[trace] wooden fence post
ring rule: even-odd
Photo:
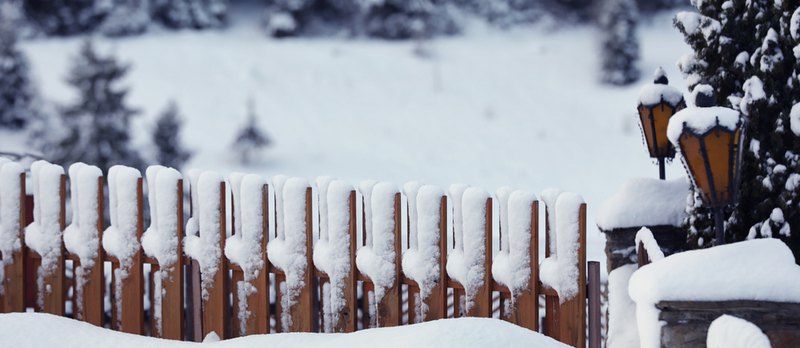
[[[66,294],[65,279],[65,251],[62,245],[54,271],[48,276],[44,278],[45,287],[50,289],[50,292],[46,291],[43,297],[44,301],[42,310],[47,313],[62,316],[65,314],[65,300]],[[66,175],[62,174],[60,178],[59,195],[60,202],[59,205],[59,227],[62,233],[66,226],[66,215],[65,211],[66,205]]]
[[[447,196],[442,196],[440,200],[439,242],[438,245],[440,254],[439,261],[438,279],[425,302],[428,308],[424,321],[429,321],[446,318],[447,314],[447,284],[446,265],[447,243],[447,230],[448,226],[447,221]],[[409,314],[413,312],[413,308],[409,307]],[[409,299],[412,297],[409,293]]]
[[[183,284],[183,256],[182,238],[184,234],[183,203],[183,179],[178,179],[176,190],[177,200],[177,208],[176,235],[173,237],[177,240],[176,261],[169,270],[160,269],[162,272],[166,272],[166,276],[161,280],[162,292],[162,330],[159,334],[160,337],[169,339],[180,340],[184,337],[184,320],[183,297],[184,293]]]
[[[585,347],[586,329],[586,203],[580,205],[579,218],[579,233],[578,268],[579,273],[578,284],[578,294],[573,298],[562,303],[559,310],[560,314],[559,333],[559,338],[561,342],[571,345],[577,348],[581,348]]]
[[[601,348],[601,302],[600,298],[601,294],[600,287],[600,264],[596,261],[588,261],[588,286],[589,290],[588,297],[588,308],[589,316],[588,320],[589,330],[589,348]]]
[[[261,254],[264,261],[264,266],[259,272],[258,276],[254,281],[255,292],[247,297],[247,307],[251,314],[248,318],[246,325],[246,331],[241,335],[256,334],[266,334],[270,332],[270,326],[269,271],[270,266],[266,253],[266,247],[269,236],[269,223],[268,186],[265,184],[262,188],[262,197],[261,201],[263,213],[262,216],[262,227]],[[236,293],[232,293],[235,300],[238,297]]]
[[[559,324],[558,312],[559,306],[559,301],[558,297],[549,295],[545,291],[545,317],[543,330],[546,335],[560,341],[559,336],[560,332],[558,328]],[[549,257],[556,251],[551,249],[551,231],[556,226],[550,226],[550,221],[549,217],[551,209],[556,208],[545,205],[545,258]]]
[[[484,266],[484,274],[483,283],[474,296],[474,304],[468,311],[467,316],[478,317],[492,317],[492,279],[491,267],[492,245],[492,198],[487,198],[485,205],[485,246],[483,268]]]
[[[357,247],[356,196],[355,190],[351,190],[349,196],[348,204],[349,208],[349,219],[348,223],[349,231],[349,259],[350,265],[348,273],[344,280],[344,297],[345,303],[344,307],[340,313],[338,322],[334,324],[334,332],[354,332],[357,328],[357,279],[356,274],[357,274],[355,258]]]
[[[537,287],[537,283],[539,278],[538,271],[538,226],[539,208],[538,201],[533,201],[531,207],[531,237],[529,245],[529,249],[530,261],[529,265],[530,269],[530,279],[526,288],[516,297],[516,307],[511,314],[510,321],[516,324],[534,331],[538,331],[539,321],[539,310],[538,299],[539,295]]]
[[[127,277],[122,280],[122,289],[121,294],[116,294],[122,303],[121,324],[120,330],[123,332],[142,335],[144,331],[144,320],[143,297],[144,292],[143,261],[142,249],[138,248],[131,260],[132,265],[128,271]],[[136,224],[136,239],[140,242],[143,230],[143,180],[140,176],[137,181],[136,194],[137,223]]]
[[[22,247],[13,253],[11,264],[5,266],[4,272],[5,276],[3,282],[4,294],[0,295],[0,312],[25,312],[25,256],[24,227],[26,224],[26,211],[25,172],[19,173],[19,213],[17,230],[19,239]]]
[[[318,311],[316,307],[316,291],[318,287],[316,283],[315,269],[313,262],[313,226],[312,203],[312,192],[310,187],[307,187],[305,195],[305,203],[306,229],[305,233],[306,241],[306,268],[304,272],[304,285],[298,296],[298,303],[290,307],[290,314],[292,321],[290,332],[313,332],[317,331],[319,321],[318,318]]]
[[[401,282],[402,270],[401,266],[402,246],[401,247],[402,231],[401,196],[399,192],[394,195],[394,240],[395,262],[395,275],[393,285],[387,289],[385,294],[378,305],[377,322],[379,326],[384,327],[399,326],[402,322],[402,311]]]
[[[82,304],[83,312],[79,316],[85,321],[94,325],[102,327],[104,319],[104,292],[105,288],[104,277],[104,249],[98,244],[97,254],[94,260],[94,265],[86,275],[86,281],[83,286]],[[102,240],[102,234],[104,227],[103,217],[104,213],[104,178],[100,176],[97,183],[97,226],[96,224],[98,240]],[[73,202],[73,209],[76,209],[78,202]],[[77,308],[72,309],[77,311]]]
[[[228,329],[229,307],[229,301],[228,272],[227,261],[223,255],[220,255],[218,262],[218,269],[213,278],[213,283],[208,290],[208,298],[203,304],[203,337],[214,331],[221,340],[231,336]],[[219,246],[220,250],[224,251],[225,247],[226,229],[226,210],[225,181],[219,183],[219,235],[220,233]]]

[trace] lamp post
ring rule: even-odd
[[[638,110],[640,125],[651,158],[657,158],[659,166],[659,176],[661,180],[665,180],[665,159],[674,157],[675,149],[666,137],[667,128],[670,118],[677,112],[685,108],[686,106],[682,93],[676,89],[668,85],[668,79],[663,69],[659,67],[655,72],[653,84],[644,85],[640,91]]]
[[[712,208],[714,212],[717,245],[725,244],[723,209],[728,205],[736,202],[739,186],[743,138],[742,120],[738,111],[729,108],[714,106],[715,100],[713,89],[707,85],[700,85],[695,88],[695,107],[688,108],[676,113],[669,122],[668,131],[669,140],[675,147],[680,149],[684,165],[696,189],[700,191],[702,200]]]

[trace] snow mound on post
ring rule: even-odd
[[[148,201],[150,205],[151,219],[151,224],[142,237],[142,248],[148,256],[156,258],[159,268],[154,274],[153,283],[154,287],[153,315],[156,321],[156,328],[158,332],[162,331],[163,324],[162,311],[162,302],[163,292],[162,284],[167,278],[178,258],[178,200],[183,198],[178,196],[178,183],[181,179],[180,173],[176,169],[159,166],[152,166],[147,169],[146,173],[148,184]]]
[[[503,232],[503,248],[494,257],[492,265],[492,275],[495,280],[509,288],[511,292],[511,305],[513,306],[516,296],[528,286],[531,275],[530,264],[531,260],[530,249],[532,234],[532,206],[536,199],[534,195],[524,191],[518,190],[510,193],[507,202],[506,228]]]
[[[708,348],[771,348],[771,344],[767,336],[755,325],[743,319],[729,315],[723,315],[712,321],[709,328],[706,343]]]
[[[795,264],[792,252],[782,241],[774,239],[757,239],[704,249],[689,251],[672,255],[660,261],[645,266],[634,273],[630,280],[629,291],[631,297],[637,304],[637,318],[642,347],[660,347],[660,336],[661,324],[658,319],[659,311],[655,306],[658,302],[666,300],[689,301],[706,301],[751,300],[785,302],[800,302],[800,266]]]
[[[454,248],[449,251],[447,259],[446,269],[448,276],[454,279],[466,279],[464,263],[463,230],[463,194],[469,186],[462,184],[454,184],[449,187],[449,193],[450,205],[452,208],[452,223],[454,244]]]
[[[417,242],[418,224],[417,195],[422,185],[416,181],[412,181],[403,185],[403,192],[407,198],[408,232],[408,249],[416,248]]]
[[[141,177],[141,173],[134,168],[117,165],[110,168],[108,177],[109,195],[109,207],[111,218],[111,224],[103,233],[102,245],[105,251],[119,261],[119,268],[114,270],[115,294],[121,294],[123,280],[127,278],[133,263],[133,258],[140,247],[137,234],[139,209],[138,194],[138,181]],[[118,295],[115,303],[118,318],[122,317],[122,298]]]
[[[306,252],[306,234],[307,230],[306,219],[306,191],[309,187],[308,182],[301,178],[291,178],[284,182],[282,192],[275,192],[282,195],[284,233],[268,243],[268,256],[270,261],[285,273],[286,279],[284,296],[281,297],[282,307],[281,319],[284,327],[290,327],[292,323],[290,312],[292,306],[296,304],[301,289],[305,286],[304,278],[307,265]]]
[[[687,176],[672,180],[660,180],[648,178],[633,178],[626,181],[620,190],[603,203],[599,210],[595,219],[598,227],[604,231],[610,231],[615,229],[665,225],[678,227],[682,226],[686,217],[686,198],[690,193],[690,183]]]
[[[220,184],[224,180],[217,172],[206,171],[201,174],[197,182],[197,189],[199,206],[197,210],[198,224],[200,235],[187,235],[184,240],[184,250],[186,254],[197,261],[200,267],[201,277],[201,289],[203,300],[208,299],[208,291],[212,284],[215,275],[219,268],[219,259],[222,253],[220,246],[220,225],[224,217],[220,216]]]
[[[414,206],[416,222],[409,225],[409,229],[416,224],[416,234],[411,236],[409,240],[410,247],[403,253],[402,264],[403,272],[419,285],[420,293],[416,318],[421,321],[426,315],[428,308],[424,301],[429,296],[439,280],[439,271],[442,266],[439,261],[441,256],[439,246],[440,239],[441,201],[445,192],[436,186],[426,185],[414,189],[415,202]],[[409,204],[409,213],[411,213],[411,204]]]
[[[31,168],[34,193],[34,221],[25,228],[25,241],[26,245],[41,256],[41,263],[37,273],[37,280],[38,292],[37,301],[40,307],[43,305],[45,289],[44,279],[52,274],[57,268],[58,260],[62,254],[61,246],[62,240],[62,232],[60,222],[60,218],[62,211],[60,195],[61,189],[61,178],[64,173],[63,167],[42,160],[32,163]]]
[[[547,210],[547,218],[546,223],[549,228],[548,238],[549,236],[549,245],[547,246],[552,253],[557,253],[557,232],[556,219],[557,215],[556,208],[556,203],[559,196],[563,191],[556,188],[550,188],[542,191],[541,196]]]
[[[78,313],[83,313],[83,290],[89,273],[95,265],[95,260],[97,256],[100,242],[97,228],[98,222],[102,217],[98,212],[98,183],[103,173],[98,167],[86,165],[82,163],[77,163],[70,166],[69,171],[72,190],[73,219],[72,224],[65,229],[63,238],[66,249],[71,253],[78,256],[80,260],[80,266],[75,271],[75,291]]]
[[[736,129],[740,121],[740,116],[739,112],[729,108],[721,107],[691,107],[679,111],[670,118],[667,131],[669,140],[677,149],[679,146],[679,139],[685,128],[697,134],[704,134],[716,126],[720,126],[732,131]]]
[[[274,207],[275,211],[275,236],[283,240],[284,232],[284,215],[283,192],[284,185],[289,178],[288,176],[284,175],[275,175],[272,180],[275,203]]]
[[[338,322],[339,314],[345,305],[345,279],[353,266],[350,263],[350,210],[349,199],[353,186],[341,180],[333,180],[326,185],[325,195],[320,194],[320,202],[325,201],[326,211],[325,219],[320,218],[320,239],[315,243],[313,259],[316,267],[328,275],[330,287],[328,296],[324,297],[325,308],[323,313],[325,317],[324,332],[332,332],[334,323]]]
[[[371,208],[372,231],[367,233],[368,244],[358,250],[356,260],[358,269],[370,278],[374,284],[375,306],[380,302],[388,288],[392,286],[396,279],[395,264],[395,212],[394,197],[400,191],[392,184],[383,182],[374,185],[370,196],[372,200],[369,204]]]
[[[542,282],[557,291],[561,304],[577,295],[579,287],[578,280],[579,275],[578,262],[580,224],[580,207],[584,202],[580,195],[568,191],[558,195],[555,208],[558,239],[556,253],[543,261],[540,267],[540,277]]]
[[[372,180],[364,180],[358,184],[358,192],[362,195],[363,213],[363,230],[366,231],[365,235],[366,237],[362,244],[366,245],[371,245],[372,235],[372,199],[371,199],[374,186],[379,182]]]
[[[239,265],[243,273],[243,281],[239,282],[237,295],[239,308],[238,314],[241,332],[245,332],[248,318],[251,314],[248,308],[247,297],[256,292],[256,288],[252,284],[258,277],[264,266],[264,260],[262,256],[262,241],[265,235],[266,227],[264,223],[264,217],[268,212],[264,210],[263,199],[264,188],[267,183],[263,177],[253,174],[248,174],[235,179],[231,178],[234,197],[239,197],[235,206],[237,223],[238,228],[235,234],[227,238],[224,251],[226,256],[231,262]]]
[[[454,278],[465,287],[465,311],[469,311],[474,304],[474,297],[479,288],[483,285],[485,256],[486,258],[486,202],[490,197],[489,193],[481,189],[471,187],[464,190],[462,198],[463,236],[462,235],[463,250],[462,254],[452,258],[452,263],[448,259],[448,273],[453,269]],[[454,255],[460,254],[456,249]]]
[[[21,187],[20,176],[24,173],[24,169],[17,163],[5,160],[0,162],[0,256],[2,260],[0,262],[0,279],[4,276],[5,267],[13,263],[13,253],[21,250],[21,242],[19,236],[19,226],[23,223],[20,219],[20,212],[22,208],[20,204]],[[0,282],[0,295],[4,293],[3,284],[4,282]]]

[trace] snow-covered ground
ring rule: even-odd
[[[4,346],[15,347],[111,347],[119,348],[138,347],[197,347],[201,346],[218,347],[271,347],[292,346],[333,348],[338,347],[416,347],[420,348],[461,347],[521,347],[564,348],[569,347],[543,335],[503,321],[484,318],[465,318],[441,320],[412,325],[389,328],[379,328],[346,334],[286,333],[282,334],[254,335],[206,344],[165,340],[113,331],[68,318],[38,313],[13,313],[0,315],[0,334]]]
[[[598,33],[591,27],[550,29],[545,26],[502,32],[475,29],[462,36],[421,43],[354,39],[269,39],[258,30],[255,18],[238,18],[233,27],[222,31],[196,32],[158,32],[121,40],[98,39],[100,48],[133,65],[124,83],[131,88],[128,103],[144,112],[134,123],[136,143],[146,144],[156,116],[174,97],[186,120],[183,139],[196,154],[187,166],[217,170],[224,174],[235,171],[254,172],[270,177],[279,173],[311,178],[328,174],[354,183],[369,177],[401,184],[412,179],[442,186],[459,181],[492,190],[504,184],[537,192],[553,186],[582,194],[589,206],[589,260],[604,260],[603,239],[594,226],[594,210],[628,178],[635,176],[656,177],[657,169],[646,153],[635,116],[638,89],[659,65],[665,68],[674,86],[685,87],[674,63],[687,48],[671,23],[670,13],[645,20],[640,28],[643,80],[627,88],[608,87],[598,83]],[[64,80],[71,62],[84,38],[45,38],[21,43],[32,63],[34,76],[45,98],[65,104],[75,96]],[[229,149],[236,131],[246,121],[246,100],[254,97],[261,124],[275,142],[262,162],[250,167],[239,167]],[[668,166],[668,178],[685,174],[679,162]]]

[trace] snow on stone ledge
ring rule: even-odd
[[[685,177],[671,180],[660,180],[648,178],[633,178],[626,181],[619,191],[606,200],[599,209],[595,220],[599,228],[604,231],[625,228],[636,228],[644,226],[659,226],[663,225],[681,227],[686,216],[685,210],[686,199],[690,192],[690,181]]]
[[[295,346],[329,348],[413,347],[418,348],[465,347],[508,347],[567,348],[568,346],[543,335],[501,320],[485,318],[463,318],[438,320],[419,324],[364,330],[346,334],[288,333],[253,335],[212,343],[183,342],[129,334],[102,328],[83,322],[43,313],[12,313],[0,315],[0,332],[4,345],[11,347],[48,347],[79,348],[98,345],[119,348],[150,347],[156,348],[199,347],[291,347]]]
[[[767,336],[755,325],[743,319],[728,315],[722,315],[711,323],[708,332],[706,343],[708,348],[771,348],[770,342]]]
[[[677,148],[679,147],[678,141],[684,129],[687,128],[697,134],[703,134],[718,125],[732,131],[736,129],[740,121],[740,116],[739,112],[729,108],[714,106],[716,107],[690,107],[682,110],[673,115],[670,119],[667,131],[668,137],[673,145]]]
[[[668,300],[701,301],[753,300],[784,302],[800,302],[800,266],[795,264],[793,254],[784,243],[776,239],[758,239],[705,249],[689,251],[673,255],[662,260],[645,266],[632,275],[628,291],[637,305],[637,319],[642,347],[659,347],[661,324],[658,319],[659,311],[655,306],[658,302]]]

